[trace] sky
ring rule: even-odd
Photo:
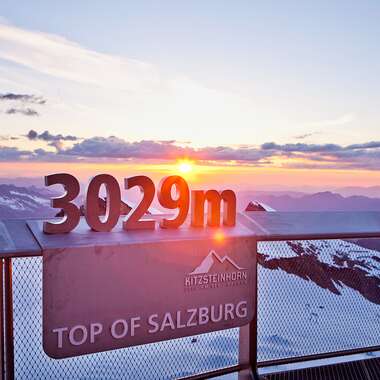
[[[218,182],[239,184],[243,186],[326,187],[355,185],[372,186],[379,183],[380,153],[379,105],[380,101],[380,50],[378,46],[380,5],[378,1],[212,1],[68,1],[62,2],[40,1],[2,1],[0,5],[0,176],[39,176],[68,169],[84,178],[103,170],[123,176],[123,172],[158,175],[176,172],[183,160],[191,162],[193,174],[186,174],[199,183]]]

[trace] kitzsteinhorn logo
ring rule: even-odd
[[[185,276],[185,290],[194,290],[214,288],[243,285],[247,284],[247,277],[248,273],[247,269],[240,266],[232,259],[228,255],[220,256],[212,249],[199,265],[191,272]]]

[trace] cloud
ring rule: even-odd
[[[343,146],[335,144],[308,144],[304,143],[288,144],[277,144],[273,142],[265,143],[260,146],[264,150],[270,150],[279,154],[296,153],[308,153],[331,154],[356,154],[370,151],[371,150],[375,150],[380,148],[380,141],[372,141],[364,143],[356,144],[352,144],[347,146]]]
[[[111,158],[138,159],[177,159],[180,157],[190,157],[193,159],[205,161],[235,161],[258,162],[262,159],[271,155],[271,154],[253,147],[251,148],[233,148],[226,146],[212,147],[208,147],[196,149],[191,147],[183,147],[175,144],[175,140],[169,141],[165,141],[143,140],[139,142],[129,142],[116,137],[112,136],[107,138],[101,137],[95,137],[87,139],[75,144],[70,148],[59,151],[63,155],[71,155],[85,157]]]
[[[17,161],[30,155],[30,152],[28,151],[21,150],[15,147],[10,147],[0,146],[0,161]]]
[[[61,134],[52,134],[48,131],[39,134],[31,129],[27,135],[28,139],[45,141],[48,146],[54,147],[55,151],[40,149],[28,151],[7,147],[0,147],[0,160],[23,160],[67,162],[86,162],[130,160],[154,160],[158,162],[170,160],[175,161],[181,158],[189,158],[205,164],[220,164],[265,167],[320,169],[380,170],[380,141],[372,141],[344,146],[336,144],[308,144],[304,143],[288,144],[281,144],[270,142],[257,146],[248,145],[235,147],[229,146],[207,147],[196,148],[189,146],[180,145],[174,140],[146,140],[131,142],[114,136],[106,137],[94,137],[83,139],[73,136],[65,136]],[[64,147],[64,141],[71,141],[75,143],[68,147]]]
[[[302,143],[290,144],[286,144],[280,145],[273,142],[268,142],[270,143],[265,143],[260,146],[264,150],[269,150],[281,154],[304,153],[329,153],[344,149],[340,146],[335,144],[310,144]]]
[[[21,94],[11,93],[8,93],[4,94],[0,94],[0,101],[19,101],[25,103],[35,104],[42,105],[46,104],[46,99],[43,98],[43,97],[31,94]]]
[[[333,119],[328,119],[315,122],[308,123],[307,125],[311,127],[327,127],[340,126],[348,124],[354,121],[356,116],[352,113],[347,113],[349,114],[345,114]]]
[[[138,142],[128,142],[114,136],[106,138],[102,137],[95,137],[83,140],[82,142],[74,144],[74,146],[63,151],[61,151],[61,154],[86,157],[94,157],[125,158],[138,158],[153,159],[174,158],[188,153],[193,150],[174,145],[173,141],[161,141],[145,140]]]
[[[299,135],[294,136],[295,139],[302,140],[310,137],[320,132],[309,132],[311,133],[307,133]]]
[[[30,130],[26,136],[29,140],[40,140],[48,142],[67,141],[77,141],[79,138],[75,136],[71,135],[67,135],[65,136],[61,134],[55,134],[57,135],[52,134],[48,131],[47,130],[40,134],[39,134],[34,130]]]
[[[0,94],[0,102],[10,102],[16,105],[7,109],[3,112],[8,115],[15,115],[19,114],[21,115],[34,117],[35,116],[39,116],[39,112],[32,108],[25,106],[28,104],[38,105],[42,105],[46,104],[46,100],[43,97],[32,94],[23,94],[8,92],[10,93]]]
[[[93,137],[75,144],[69,148],[60,150],[59,154],[73,156],[93,158],[153,159],[177,159],[181,157],[189,157],[196,160],[207,162],[215,161],[220,162],[234,162],[238,164],[243,164],[263,166],[276,165],[276,161],[280,156],[289,160],[287,161],[282,160],[282,167],[318,166],[324,168],[328,165],[343,168],[359,168],[380,169],[380,142],[375,141],[366,143],[343,146],[335,144],[307,144],[303,143],[291,144],[279,144],[272,142],[263,144],[259,147],[247,146],[235,148],[227,146],[195,148],[178,146],[174,141],[160,141],[146,140],[131,143],[116,137]]]
[[[5,113],[9,115],[21,114],[22,115],[35,117],[33,116],[39,116],[39,113],[33,109],[29,108],[10,108],[6,110]]]
[[[378,141],[373,141],[369,142],[360,144],[353,144],[346,147],[347,150],[366,149],[375,149],[380,148],[380,142]]]
[[[156,139],[164,138],[169,139],[173,136],[185,141],[197,136],[198,144],[203,140],[216,142],[224,136],[231,136],[236,139],[238,135],[232,131],[231,125],[239,125],[240,130],[245,134],[257,122],[259,111],[252,98],[238,93],[220,88],[212,88],[177,72],[161,69],[156,65],[122,56],[100,53],[56,35],[0,24],[0,60],[5,62],[4,69],[13,73],[12,79],[23,93],[42,93],[49,97],[50,108],[46,110],[46,117],[41,121],[46,129],[59,110],[59,117],[69,121],[72,128],[82,128],[96,134],[103,134],[105,122],[110,127],[113,133],[120,135],[122,131],[120,120],[128,121],[135,131],[132,137],[154,135]],[[165,126],[161,132],[162,138],[157,132],[156,124]]]
[[[0,162],[10,162],[23,161],[28,162],[32,161],[45,162],[69,162],[82,161],[77,157],[59,156],[56,152],[47,151],[43,149],[29,150],[23,150],[16,147],[0,146]]]
[[[0,135],[0,141],[7,141],[18,140],[19,138],[20,137],[12,136],[4,135]]]
[[[380,141],[365,142],[367,143],[354,144],[343,146],[335,144],[307,144],[303,143],[291,144],[277,144],[272,142],[261,145],[261,149],[271,152],[273,156],[289,158],[294,160],[286,163],[286,167],[302,167],[306,168],[313,167],[326,168],[355,169],[369,169],[380,170]]]
[[[50,146],[54,147],[57,151],[58,152],[62,151],[64,148],[64,143],[60,140],[55,140],[57,141],[53,141],[48,144]]]
[[[115,88],[132,90],[152,88],[160,84],[160,79],[154,66],[137,60],[95,52],[59,36],[46,33],[31,31],[8,25],[0,24],[0,43],[2,47],[0,51],[0,58],[14,62],[52,76],[76,82],[101,86],[107,85]]]

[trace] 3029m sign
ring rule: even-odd
[[[191,222],[192,227],[204,227],[205,223],[204,218],[207,210],[207,227],[218,227],[221,223],[225,226],[230,227],[234,226],[236,222],[236,194],[231,190],[226,190],[219,192],[215,190],[190,190],[186,180],[180,176],[174,175],[162,179],[157,190],[157,198],[162,207],[172,210],[177,210],[177,215],[173,219],[163,218],[159,223],[160,228],[178,228],[185,222],[190,210]],[[111,231],[116,225],[120,216],[121,194],[119,184],[113,176],[106,174],[100,174],[91,179],[87,188],[84,209],[85,218],[90,228],[95,231],[104,232]],[[73,175],[65,173],[60,173],[45,176],[45,186],[62,185],[66,192],[62,196],[50,199],[52,207],[63,210],[65,216],[57,222],[48,221],[44,222],[43,229],[45,233],[52,234],[67,233],[75,229],[80,220],[80,209],[73,201],[77,198],[80,192],[80,183]],[[155,229],[157,221],[152,219],[143,218],[153,201],[156,191],[153,181],[148,176],[134,176],[124,180],[124,189],[130,189],[137,186],[142,192],[142,198],[138,206],[127,215],[123,221],[123,230],[150,230]],[[99,192],[103,185],[106,192],[106,213],[102,212],[99,202]]]

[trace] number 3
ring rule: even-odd
[[[56,174],[45,176],[45,185],[48,186],[59,184],[63,186],[65,190],[65,194],[60,197],[54,198],[51,199],[51,207],[62,209],[64,213],[64,217],[58,222],[44,222],[43,227],[43,232],[50,234],[67,233],[73,230],[78,225],[80,218],[80,211],[76,205],[70,201],[74,200],[77,197],[80,191],[80,186],[78,180],[72,175],[64,173]]]

